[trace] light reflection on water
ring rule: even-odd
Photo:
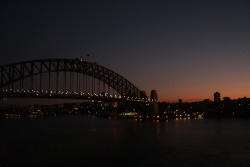
[[[106,119],[90,117],[82,117],[70,116],[68,117],[58,117],[29,119],[7,120],[0,120],[0,129],[1,133],[0,144],[0,165],[4,166],[49,166],[78,166],[114,164],[118,165],[117,161],[126,166],[153,166],[151,165],[171,166],[250,166],[250,120],[238,119],[192,119],[166,120],[162,121],[158,120],[152,121],[115,119]]]

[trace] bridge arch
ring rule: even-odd
[[[63,59],[58,58],[54,59],[41,59],[21,62],[5,65],[0,66],[0,88],[3,88],[21,80],[28,78],[32,78],[37,75],[41,75],[45,73],[60,72],[71,72],[75,73],[84,74],[90,76],[99,80],[111,87],[118,92],[121,96],[130,97],[140,97],[140,91],[138,88],[125,78],[117,73],[107,68],[97,64],[98,63],[93,63],[76,59]]]

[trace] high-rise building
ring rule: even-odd
[[[159,111],[157,110],[159,110],[158,107],[159,109],[158,104],[158,98],[156,90],[152,90],[150,95],[151,105],[151,114],[156,115],[157,115]]]
[[[220,97],[220,93],[219,92],[215,92],[214,95],[214,102],[220,102],[221,101]]]
[[[152,90],[150,96],[151,101],[158,101],[158,98],[156,90]]]

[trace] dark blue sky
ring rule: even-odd
[[[250,65],[250,0],[186,1],[174,0],[170,1],[164,0],[160,1],[154,0],[123,1],[113,0],[102,1],[90,0],[80,1],[40,1],[36,2],[10,1],[0,1],[1,36],[0,55],[0,63],[4,64],[32,59],[51,58],[75,58],[81,55],[91,54],[87,61],[96,62],[119,73],[136,85],[139,89],[144,90],[149,94],[152,89],[157,89],[160,100],[175,101],[181,97],[184,101],[194,101],[212,97],[213,93],[217,91],[221,92],[222,96],[228,96],[235,98],[246,96],[250,97]]]

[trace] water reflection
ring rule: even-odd
[[[0,127],[1,134],[0,143],[0,165],[5,166],[38,166],[46,166],[46,164],[52,164],[55,166],[84,166],[105,165],[112,164],[117,161],[121,162],[125,166],[145,166],[162,165],[167,164],[167,166],[200,166],[201,163],[204,166],[233,166],[249,166],[250,160],[243,157],[250,157],[250,132],[249,130],[250,124],[249,120],[233,120],[201,119],[197,117],[197,120],[187,118],[168,120],[143,121],[139,119],[134,119],[130,120],[124,119],[107,119],[91,117],[72,117],[51,117],[44,119],[36,119],[0,120]]]

